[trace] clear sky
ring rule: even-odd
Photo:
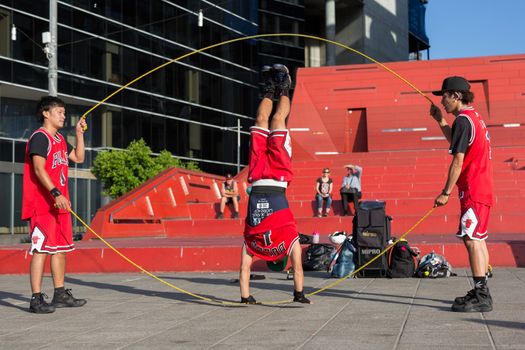
[[[426,32],[430,42],[430,59],[454,58],[516,54],[525,54],[525,0],[429,0],[426,6]]]

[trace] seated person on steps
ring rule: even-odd
[[[234,180],[232,175],[228,173],[225,178],[225,180],[222,184],[221,190],[221,194],[220,211],[217,217],[219,219],[224,218],[224,212],[226,204],[232,203],[234,210],[231,218],[239,218],[239,199],[240,199],[237,182]]]
[[[317,217],[327,216],[330,211],[332,200],[333,181],[330,177],[330,172],[329,168],[324,168],[322,176],[317,179],[316,184],[316,199],[318,212]],[[325,211],[323,215],[323,202],[327,203],[326,204]]]
[[[362,196],[361,189],[361,182],[362,168],[357,165],[348,164],[345,167],[348,172],[343,181],[340,191],[342,201],[343,209],[343,216],[350,215],[354,215],[349,209],[349,201],[352,201],[354,208],[354,212],[357,212],[359,198],[360,200]]]

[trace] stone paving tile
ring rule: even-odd
[[[313,305],[292,304],[276,305],[230,306],[209,303],[196,299],[140,273],[116,274],[76,274],[67,276],[66,287],[71,288],[76,296],[88,299],[88,305],[75,309],[60,309],[49,315],[28,314],[29,290],[28,276],[10,275],[0,277],[0,349],[237,349],[330,349],[338,347],[348,349],[471,349],[525,349],[525,295],[524,290],[525,268],[498,268],[489,283],[494,300],[494,311],[485,314],[475,313],[464,314],[451,312],[449,308],[454,297],[465,293],[471,286],[468,270],[457,270],[459,276],[446,279],[350,279],[312,297]],[[180,288],[208,297],[230,301],[239,301],[238,284],[230,282],[237,277],[235,273],[161,273],[161,277]],[[252,294],[260,301],[278,301],[290,299],[294,285],[281,273],[263,272],[266,279],[252,282]],[[305,291],[310,293],[335,281],[322,273],[307,273],[305,280]],[[44,281],[44,291],[52,294],[52,281],[47,275]]]

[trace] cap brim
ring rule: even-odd
[[[444,92],[443,90],[439,90],[437,91],[432,91],[432,94],[436,96],[442,96]]]
[[[268,261],[266,262],[269,269],[273,271],[278,272],[283,271],[287,265],[288,260],[288,256],[285,256],[283,259],[275,261]]]

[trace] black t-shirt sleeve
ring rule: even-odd
[[[450,147],[449,151],[451,154],[462,153],[466,153],[467,147],[468,149],[471,133],[471,126],[467,118],[459,116],[455,121],[452,128],[452,138]]]
[[[49,146],[49,140],[43,133],[39,132],[35,134],[34,134],[29,141],[29,156],[38,155],[47,159],[48,148]]]
[[[69,159],[69,155],[75,147],[68,143],[67,144],[67,155]]]

